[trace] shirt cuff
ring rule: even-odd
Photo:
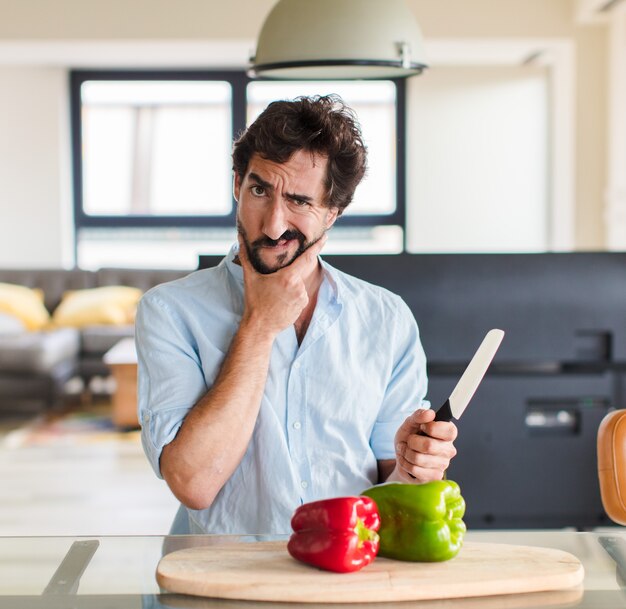
[[[141,415],[141,437],[144,451],[154,471],[159,478],[163,478],[160,469],[160,458],[163,447],[173,441],[176,436],[189,409],[185,407],[179,407],[158,411],[159,412],[144,410]]]
[[[372,432],[370,440],[370,445],[377,460],[382,460],[395,459],[394,437],[403,420],[398,421],[382,422],[376,423]]]

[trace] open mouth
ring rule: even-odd
[[[278,239],[275,243],[269,244],[264,245],[263,247],[269,250],[278,251],[288,248],[292,243],[296,242],[296,239]]]

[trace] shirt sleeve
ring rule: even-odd
[[[380,412],[371,434],[370,444],[377,460],[395,459],[394,439],[396,432],[405,419],[417,409],[429,408],[430,404],[425,398],[427,391],[426,357],[420,339],[418,326],[411,311],[401,298],[397,297],[398,307],[391,352],[392,362],[391,371]]]
[[[150,291],[140,300],[135,323],[135,333],[138,361],[138,414],[142,429],[142,443],[146,454],[157,476],[162,478],[159,461],[163,447],[174,439],[187,413],[207,390],[201,364],[193,338],[180,317],[156,292]]]

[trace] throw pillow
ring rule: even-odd
[[[40,330],[49,323],[50,316],[43,302],[43,292],[38,289],[33,289],[20,285],[5,283],[0,283],[0,312],[16,317],[28,330]]]
[[[142,294],[141,289],[125,286],[107,286],[103,287],[72,291],[64,294],[61,302],[55,310],[52,317],[53,323],[57,326],[83,327],[89,325],[123,325],[133,323],[137,304]]]

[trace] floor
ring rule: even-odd
[[[162,535],[167,533],[178,505],[164,482],[156,477],[144,455],[139,441],[126,439],[76,444],[61,443],[43,446],[24,446],[10,440],[19,434],[12,433],[30,422],[23,419],[0,419],[0,537],[13,536]]]

